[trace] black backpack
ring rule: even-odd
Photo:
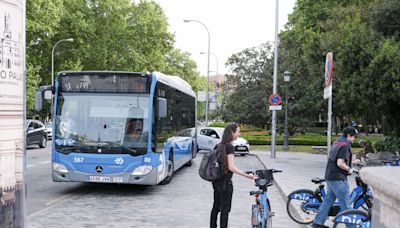
[[[212,151],[212,152],[205,154],[204,155],[200,164],[198,171],[201,178],[208,181],[215,181],[219,179],[223,176],[221,169],[219,158],[219,152],[217,148]]]

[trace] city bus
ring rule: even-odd
[[[50,90],[54,96],[53,103],[52,166],[52,179],[56,182],[90,182],[113,183],[147,185],[168,184],[177,170],[185,165],[190,166],[197,152],[193,135],[181,134],[188,128],[196,128],[196,96],[190,85],[180,77],[165,75],[159,72],[147,73],[99,71],[64,71],[57,74],[54,86],[41,86],[36,93],[36,109],[41,110],[44,99],[51,97]]]

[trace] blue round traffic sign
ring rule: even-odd
[[[332,82],[333,66],[333,56],[332,52],[328,52],[326,56],[325,69],[325,75],[324,77],[325,81],[325,85],[326,87],[330,86]]]
[[[280,95],[276,93],[272,94],[271,94],[269,98],[269,101],[270,105],[276,106],[281,104],[282,103],[282,99]]]

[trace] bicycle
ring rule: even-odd
[[[312,182],[318,185],[315,191],[307,189],[302,189],[296,190],[289,194],[286,206],[287,213],[292,220],[300,224],[311,224],[313,221],[326,194],[324,187],[325,179],[321,179],[317,177],[318,178],[312,178]],[[370,209],[372,206],[371,198],[372,200],[372,191],[362,182],[360,177],[358,176],[358,171],[354,171],[357,175],[355,178],[356,182],[356,186],[349,195],[348,197],[353,206],[353,209],[357,209],[361,207],[366,210]],[[336,216],[340,210],[339,202],[335,202],[335,204],[331,207],[328,216]]]
[[[255,180],[255,186],[259,187],[259,191],[251,191],[250,194],[251,196],[255,195],[255,202],[257,203],[252,205],[252,213],[251,222],[253,228],[268,228],[272,227],[272,217],[275,214],[271,210],[271,205],[268,198],[267,192],[267,188],[273,185],[272,181],[273,179],[273,173],[282,172],[281,170],[269,169],[264,170],[248,171],[245,173],[251,173],[257,175],[259,178]]]

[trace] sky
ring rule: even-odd
[[[208,28],[210,35],[210,75],[215,75],[217,70],[219,74],[226,74],[230,70],[224,67],[227,60],[232,54],[237,53],[245,49],[257,46],[268,41],[274,42],[275,34],[275,0],[155,0],[163,9],[168,19],[169,27],[169,31],[175,34],[176,43],[175,47],[191,54],[191,58],[196,62],[198,71],[203,75],[207,75],[207,60],[208,38],[207,31],[200,23],[192,22],[186,23],[182,20],[187,19],[200,21]],[[288,14],[292,13],[296,0],[279,0],[279,20],[278,27],[280,31],[287,22]],[[205,52],[205,54],[200,54],[200,52]]]

